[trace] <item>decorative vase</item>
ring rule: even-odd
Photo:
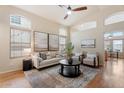
[[[73,60],[70,56],[68,59],[68,63],[71,64],[73,63]]]

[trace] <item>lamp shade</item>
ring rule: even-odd
[[[24,55],[30,55],[31,51],[31,48],[24,48]]]

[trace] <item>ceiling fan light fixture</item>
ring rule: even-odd
[[[64,18],[65,19],[67,19],[70,14],[71,16],[72,12],[76,12],[84,10],[87,10],[87,7],[85,6],[80,7],[72,9],[70,5],[66,6],[68,5],[59,5],[59,7],[66,9],[66,14]]]
[[[71,10],[68,10],[67,13],[69,15],[73,14],[72,13]]]

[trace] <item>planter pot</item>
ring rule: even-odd
[[[68,63],[71,64],[73,63],[73,59],[72,58],[68,58]]]

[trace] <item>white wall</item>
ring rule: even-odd
[[[95,13],[84,18],[80,21],[76,23],[76,25],[92,21],[96,21],[97,23],[97,27],[93,29],[82,31],[80,31],[74,28],[75,25],[71,27],[70,34],[71,34],[70,38],[71,36],[71,40],[75,47],[75,52],[90,51],[95,52],[99,52],[100,56],[100,62],[102,65],[104,58],[104,38],[103,36],[105,32],[118,31],[124,31],[124,22],[121,22],[106,26],[104,24],[104,19],[113,14],[114,13],[121,11],[124,11],[124,6],[108,6],[105,8],[100,8],[95,12],[93,12]],[[83,39],[96,39],[96,47],[94,48],[81,48],[81,40]]]
[[[30,13],[16,8],[11,6],[0,6],[0,73],[2,73],[11,71],[18,70],[22,69],[22,60],[23,58],[10,59],[9,55],[10,53],[10,27],[9,20],[10,20],[9,18],[10,14],[15,14],[24,16],[30,20],[32,24],[32,31],[37,31],[46,32],[50,33],[59,34],[59,30],[60,28],[64,28],[68,30],[68,28],[56,23],[50,21],[35,15]],[[33,43],[33,39],[32,42]],[[32,45],[33,48],[33,44]]]
[[[98,11],[93,14],[81,19],[81,20],[76,23],[76,25],[87,22],[92,21],[97,21],[97,28],[92,29],[84,31],[82,31],[82,32],[75,29],[72,28],[74,27],[65,27],[61,25],[50,21],[35,15],[25,11],[15,8],[11,6],[0,6],[0,73],[11,71],[18,70],[22,69],[22,59],[24,58],[11,59],[9,58],[10,48],[10,33],[9,16],[11,14],[17,14],[22,15],[26,17],[30,20],[31,20],[32,24],[32,30],[35,31],[39,31],[51,33],[58,34],[61,27],[64,28],[66,28],[69,32],[70,30],[70,36],[68,31],[68,35],[68,40],[72,39],[71,40],[73,43],[75,47],[74,51],[76,52],[85,51],[95,51],[99,52],[100,56],[101,63],[102,61],[103,63],[104,51],[104,46],[103,42],[104,40],[103,35],[105,32],[109,32],[115,30],[117,31],[118,30],[124,31],[124,22],[122,22],[114,24],[108,26],[104,26],[104,19],[108,17],[110,15],[116,12],[120,11],[124,11],[124,7],[122,6],[111,6],[107,8],[102,8],[98,9]],[[96,39],[96,48],[86,48],[84,49],[80,47],[81,41],[83,39],[89,39],[92,38]],[[32,42],[33,44],[33,41]],[[32,46],[33,48],[33,45]]]

